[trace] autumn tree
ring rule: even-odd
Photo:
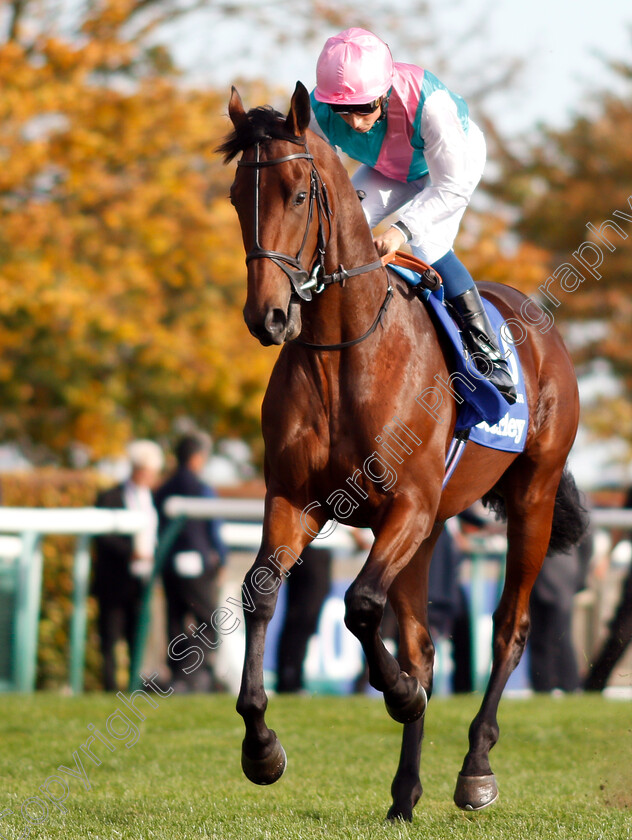
[[[188,88],[172,58],[172,27],[179,20],[203,11],[217,24],[208,28],[209,51],[217,62],[248,47],[225,38],[227,21],[241,15],[258,25],[256,41],[268,51],[311,45],[315,55],[326,28],[371,24],[401,47],[429,57],[438,73],[446,67],[440,56],[456,48],[452,39],[440,39],[423,0],[409,0],[406,16],[394,17],[389,3],[373,0],[360,10],[352,1],[298,4],[285,0],[257,4],[240,0],[11,0],[0,9],[0,437],[18,441],[30,457],[66,459],[78,443],[94,457],[117,453],[132,435],[166,436],[178,418],[187,417],[220,435],[234,434],[259,441],[259,405],[276,352],[262,349],[247,333],[241,314],[245,293],[243,253],[236,216],[226,199],[232,174],[212,151],[229,124],[225,117],[227,92]],[[504,82],[514,65],[487,61],[485,66],[497,68],[495,77],[480,76],[487,91]],[[254,83],[245,97],[254,105],[270,100],[270,93]],[[481,30],[476,22],[458,33],[460,49]]]
[[[133,22],[129,11],[144,4],[115,1],[89,4],[72,38],[37,27],[23,13],[30,3],[16,3],[0,53],[0,311],[0,429],[3,439],[17,439],[32,457],[54,453],[65,458],[71,446],[82,443],[95,457],[118,452],[130,435],[165,435],[177,417],[188,416],[219,434],[257,435],[260,397],[275,354],[261,354],[244,326],[240,311],[245,297],[242,247],[237,222],[226,199],[232,175],[212,151],[226,128],[224,94],[185,89],[170,66],[165,52],[135,37],[123,37],[124,24]]]
[[[632,65],[611,63],[618,94],[606,90],[587,98],[585,112],[576,116],[567,128],[557,130],[542,128],[536,142],[517,151],[503,142],[497,143],[502,172],[492,193],[515,210],[514,230],[524,243],[549,252],[548,266],[538,294],[558,323],[566,326],[579,372],[589,371],[595,359],[606,360],[621,387],[620,396],[604,401],[584,414],[592,429],[605,435],[622,435],[632,442],[632,322],[632,161],[629,138],[632,134]]]

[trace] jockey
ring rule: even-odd
[[[486,150],[483,134],[470,117],[465,100],[450,91],[431,72],[410,64],[394,63],[388,46],[375,35],[354,27],[328,39],[317,63],[317,85],[311,96],[313,114],[312,127],[332,144],[362,164],[351,179],[359,194],[365,194],[362,206],[371,229],[397,210],[399,219],[373,240],[380,255],[386,255],[409,241],[414,254],[432,266],[443,278],[445,295],[457,317],[465,345],[479,369],[510,403],[516,402],[516,389],[471,275],[452,249],[461,219],[484,169]]]

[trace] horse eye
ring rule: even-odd
[[[298,206],[302,205],[305,201],[307,196],[307,192],[301,192],[297,194],[297,195],[294,202],[296,206]]]

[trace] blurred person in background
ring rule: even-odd
[[[577,656],[573,645],[572,628],[573,606],[576,593],[585,588],[593,544],[592,537],[588,535],[568,552],[547,554],[542,567],[533,587],[530,599],[531,629],[528,642],[530,682],[534,691],[540,693],[562,692],[571,693],[578,691],[580,686]]]
[[[184,634],[192,645],[200,649],[200,642],[190,641],[193,633],[203,633],[206,640],[204,666],[187,674],[184,669],[191,666],[195,657],[186,653],[187,644],[182,642],[170,654],[169,661],[173,687],[177,692],[223,690],[223,685],[213,671],[214,658],[209,646],[217,643],[217,632],[212,628],[211,617],[217,606],[220,571],[226,563],[227,552],[220,533],[220,523],[216,520],[186,519],[166,557],[163,569],[163,583],[167,607],[167,624],[169,643]],[[217,493],[200,478],[209,458],[212,445],[210,436],[201,432],[184,435],[178,442],[175,449],[177,469],[156,493],[156,502],[160,517],[160,529],[162,534],[168,521],[164,514],[164,504],[170,496],[181,496],[215,498]]]
[[[276,691],[280,693],[291,693],[304,691],[303,668],[310,637],[316,633],[321,612],[331,587],[333,550],[310,544],[304,548],[301,554],[302,564],[294,567],[285,583],[287,596],[285,613],[277,651],[277,680]]]
[[[463,582],[462,567],[464,560],[481,551],[473,539],[504,532],[504,527],[493,523],[479,502],[446,521],[442,532],[435,546],[429,571],[428,606],[428,620],[433,640],[440,638],[448,639],[451,644],[451,655],[453,663],[451,686],[453,693],[469,693],[475,690],[472,663],[472,621],[470,600]]]
[[[152,492],[158,482],[164,463],[163,451],[151,440],[139,440],[130,444],[127,450],[132,472],[125,482],[98,494],[96,506],[102,508],[140,510],[147,514],[147,526],[135,535],[106,534],[95,537],[95,558],[93,590],[99,606],[98,626],[103,660],[103,678],[105,691],[117,691],[115,647],[119,641],[125,640],[131,657],[139,616],[143,587],[153,571],[158,519]]]
[[[435,642],[440,636],[451,641],[451,653],[453,662],[452,681],[452,692],[457,693],[467,693],[473,690],[471,659],[471,640],[469,606],[466,594],[460,580],[460,568],[468,548],[455,520],[451,519],[445,525],[433,551],[429,572],[428,593],[428,619],[431,636]],[[464,521],[479,528],[484,524],[480,518],[465,510],[461,515]]]
[[[623,656],[632,639],[632,561],[623,582],[620,600],[609,626],[609,634],[595,660],[590,667],[584,683],[584,690],[589,691],[604,691],[615,667]],[[628,510],[632,509],[632,487],[629,487],[623,508]],[[632,532],[626,538],[632,542]]]

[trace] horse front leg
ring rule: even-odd
[[[418,678],[403,671],[397,661],[386,649],[379,634],[379,629],[390,585],[410,560],[431,530],[431,516],[420,513],[420,505],[411,499],[400,497],[394,501],[388,513],[384,518],[365,564],[345,595],[345,624],[361,643],[367,660],[370,684],[383,693],[387,710],[391,717],[401,723],[412,723],[423,715],[427,702],[426,692]]]
[[[293,565],[300,561],[299,555],[311,538],[302,527],[300,519],[301,510],[294,507],[283,497],[266,498],[262,545],[253,565],[246,575],[243,586],[243,594],[246,646],[241,686],[236,708],[244,720],[246,732],[242,745],[242,769],[249,780],[256,784],[265,785],[274,783],[283,775],[286,765],[285,752],[275,732],[267,727],[265,717],[268,699],[264,689],[263,676],[263,660],[267,627],[274,613],[282,579],[288,575]],[[323,523],[311,523],[312,533],[316,533]]]

